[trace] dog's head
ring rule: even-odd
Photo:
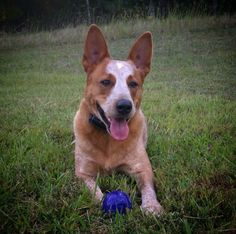
[[[150,32],[146,32],[137,39],[130,51],[126,61],[114,60],[110,57],[105,39],[99,28],[95,25],[91,25],[88,32],[84,48],[83,63],[84,68],[87,74],[87,83],[85,91],[85,98],[89,104],[89,106],[91,113],[97,116],[106,126],[107,130],[114,139],[119,140],[124,140],[128,137],[129,129],[128,123],[136,113],[140,106],[144,79],[150,70],[152,54],[152,36]]]

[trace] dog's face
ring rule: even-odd
[[[113,138],[117,140],[124,140],[128,137],[129,131],[128,123],[133,117],[140,106],[142,93],[142,88],[145,76],[149,73],[152,54],[152,38],[151,33],[147,32],[140,36],[131,49],[127,60],[125,61],[114,60],[110,58],[106,43],[103,35],[98,27],[94,25],[92,25],[89,30],[85,44],[83,60],[83,65],[87,75],[87,83],[85,91],[85,98],[89,104],[91,114],[95,114],[106,126],[108,131]]]

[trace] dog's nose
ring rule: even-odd
[[[132,108],[132,104],[131,101],[130,101],[126,99],[122,99],[118,101],[116,105],[117,111],[119,114],[123,115],[127,115],[131,112]]]

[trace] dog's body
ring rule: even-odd
[[[75,170],[78,177],[83,179],[90,191],[95,194],[95,199],[101,201],[104,195],[96,184],[95,179],[98,173],[108,172],[112,170],[121,170],[135,177],[142,194],[142,208],[145,212],[159,215],[163,209],[157,200],[153,185],[153,175],[150,162],[145,149],[147,138],[147,131],[145,118],[140,108],[143,81],[150,69],[152,53],[152,40],[151,33],[147,32],[142,35],[135,43],[130,52],[127,61],[112,60],[109,55],[105,40],[98,26],[92,25],[88,32],[84,50],[83,65],[87,75],[87,84],[85,90],[84,97],[81,102],[79,110],[76,114],[74,121],[75,145]]]

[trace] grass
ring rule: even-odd
[[[134,180],[121,174],[113,174],[109,177],[99,178],[101,187],[105,192],[120,188],[130,194],[134,208],[127,216],[123,217],[118,215],[112,219],[103,215],[100,206],[93,203],[85,186],[75,178],[74,172],[72,120],[82,96],[85,83],[85,75],[80,63],[81,59],[85,27],[67,28],[56,31],[14,35],[3,34],[0,39],[0,124],[0,231],[4,233],[179,233],[234,233],[236,229],[236,183],[235,169],[236,141],[235,137],[236,127],[236,72],[235,68],[236,46],[236,18],[223,16],[218,18],[206,17],[187,17],[183,19],[169,18],[162,21],[152,20],[141,20],[126,22],[118,21],[102,27],[108,37],[112,56],[121,59],[127,57],[127,51],[135,37],[144,30],[153,31],[155,44],[152,71],[146,80],[142,107],[148,120],[149,134],[148,153],[153,166],[159,199],[167,212],[160,218],[144,216],[139,209],[141,199]]]

